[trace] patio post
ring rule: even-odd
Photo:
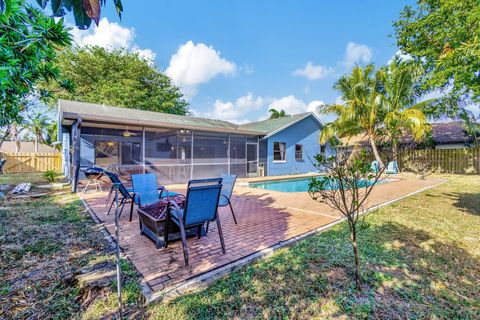
[[[118,196],[120,183],[114,183],[115,195],[115,224],[116,252],[115,250],[116,258],[116,269],[117,291],[118,301],[119,315],[119,319],[122,319],[123,311],[122,301],[121,294],[121,276],[120,257],[119,234],[119,201]]]

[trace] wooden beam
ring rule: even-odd
[[[82,118],[78,118],[72,127],[72,144],[73,148],[72,161],[73,170],[72,171],[72,192],[77,192],[79,174],[80,166],[80,138],[82,122]]]

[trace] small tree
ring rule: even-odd
[[[324,202],[334,209],[338,210],[347,221],[349,227],[355,265],[355,281],[357,290],[361,291],[361,281],[360,260],[358,250],[357,235],[359,228],[359,222],[367,200],[385,168],[378,168],[375,170],[372,166],[364,149],[354,158],[343,153],[339,153],[335,156],[326,157],[322,154],[318,154],[315,158],[316,162],[315,165],[320,170],[326,172],[326,176],[310,178],[309,189],[309,193],[314,200]]]

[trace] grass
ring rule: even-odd
[[[449,182],[438,187],[405,199],[369,215],[360,234],[359,242],[363,274],[363,289],[360,294],[354,289],[352,253],[346,224],[340,224],[326,232],[279,251],[269,258],[245,267],[216,282],[206,290],[181,297],[167,304],[155,304],[148,309],[148,316],[153,319],[229,319],[233,318],[276,319],[346,318],[387,318],[480,319],[480,180],[478,176],[449,176]]]
[[[448,176],[449,182],[391,205],[369,215],[360,233],[359,243],[362,265],[363,289],[360,294],[354,288],[352,252],[345,223],[340,224],[325,232],[278,251],[268,258],[242,268],[217,281],[205,290],[178,298],[167,304],[157,303],[145,309],[142,304],[138,275],[130,263],[124,259],[121,264],[124,277],[122,296],[127,307],[127,318],[176,319],[276,319],[347,318],[480,319],[480,178],[476,176]],[[91,319],[112,318],[117,306],[114,280],[102,290],[84,291],[75,280],[75,275],[85,266],[114,261],[106,242],[83,208],[77,196],[69,193],[67,189],[60,189],[43,198],[10,200],[0,205],[0,318],[76,318]],[[0,176],[0,183],[19,183],[30,177]]]
[[[35,199],[10,199],[0,203],[0,278],[0,319],[66,319],[73,318],[92,319],[109,318],[116,310],[116,290],[113,280],[109,286],[101,288],[89,288],[81,287],[75,277],[84,268],[105,261],[114,261],[114,257],[108,243],[86,212],[77,195],[71,194],[68,187],[52,190],[41,189],[43,193],[48,192],[47,196]],[[136,314],[142,312],[142,299],[137,273],[129,262],[122,261],[123,279],[123,297],[128,314]],[[13,185],[22,182],[33,182],[32,192],[36,191],[36,185],[45,183],[40,175],[24,174],[0,175],[0,183]]]

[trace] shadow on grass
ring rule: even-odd
[[[471,319],[480,317],[480,289],[478,285],[480,278],[480,261],[465,250],[455,245],[432,238],[428,233],[391,222],[373,222],[360,235],[360,248],[363,267],[364,288],[361,294],[355,292],[353,277],[353,262],[347,227],[343,224],[324,233],[301,242],[292,248],[280,250],[270,258],[245,267],[201,292],[179,298],[167,305],[156,305],[149,310],[153,318],[200,319],[225,318],[296,318],[303,319],[328,317],[333,318],[347,316],[363,318],[451,318]]]
[[[454,192],[450,193],[444,193],[443,195],[455,201],[454,206],[465,212],[475,215],[480,215],[480,193],[468,192]]]

